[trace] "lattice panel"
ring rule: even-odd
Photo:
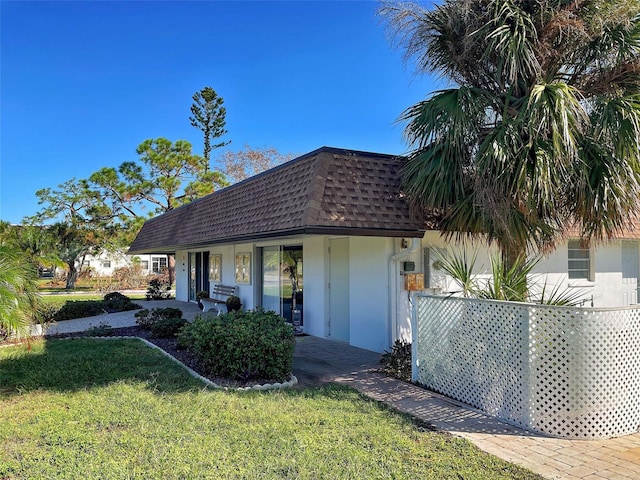
[[[518,426],[556,436],[571,438],[606,438],[638,432],[640,424],[640,308],[601,309],[541,306],[483,300],[427,296],[416,296],[413,333],[416,356],[416,380],[429,388],[466,403]]]

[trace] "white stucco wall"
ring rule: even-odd
[[[304,237],[303,244],[304,266],[304,285],[303,289],[304,293],[303,312],[304,332],[314,336],[322,337],[326,337],[326,326],[327,300],[325,294],[328,280],[325,262],[325,256],[328,247],[326,238],[323,236]]]
[[[534,288],[539,292],[544,286],[547,292],[551,291],[556,288],[562,291],[576,293],[584,302],[584,306],[591,306],[592,300],[595,307],[624,306],[622,291],[622,244],[620,240],[613,240],[605,244],[600,245],[591,249],[592,271],[592,280],[569,280],[567,271],[568,267],[568,250],[567,243],[561,244],[550,254],[542,259],[533,271]],[[490,257],[489,250],[486,245],[479,242],[464,242],[466,251],[469,259],[477,252],[476,267],[474,271],[480,279],[488,278],[490,273]],[[461,243],[453,242],[447,242],[436,232],[427,232],[422,242],[424,247],[439,247],[450,250],[463,248]],[[445,283],[444,291],[454,291],[459,288],[449,278]]]
[[[350,237],[349,241],[350,297],[350,345],[374,351],[381,352],[388,348],[388,322],[390,313],[388,300],[389,290],[387,259],[391,253],[393,240],[379,237]]]
[[[568,279],[567,273],[568,253],[566,244],[559,246],[536,270],[546,276],[548,285],[557,286],[562,290],[577,292],[585,301],[585,306],[590,306],[592,302],[594,307],[624,306],[622,290],[622,243],[618,240],[614,240],[591,249],[592,267],[592,281]]]

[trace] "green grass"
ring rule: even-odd
[[[66,294],[68,295],[60,294],[54,295],[41,295],[41,299],[44,304],[61,307],[68,301],[102,300],[103,296],[96,294]]]
[[[61,307],[68,301],[102,300],[104,295],[98,294],[56,294],[54,295],[41,295],[41,298],[44,304]],[[139,295],[134,294],[130,295],[126,295],[134,302],[141,300],[145,300],[146,298],[144,293],[140,293]]]
[[[110,478],[171,479],[175,478],[318,479],[389,479],[536,479],[543,478],[482,452],[464,440],[418,429],[409,418],[396,413],[346,387],[335,386],[310,389],[244,393],[209,390],[174,363],[135,340],[54,340],[32,343],[32,351],[22,347],[0,348],[0,478],[22,479],[55,478]]]

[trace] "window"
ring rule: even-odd
[[[159,274],[164,272],[167,268],[167,258],[165,257],[152,257],[152,272],[155,273]]]
[[[106,261],[102,261],[102,267],[105,268],[111,268],[111,261],[107,260]]]
[[[149,261],[145,260],[142,260],[140,263],[142,269],[144,270],[148,270],[149,268]]]
[[[220,282],[221,280],[222,255],[218,254],[210,255],[209,262],[209,280],[213,282]]]
[[[250,284],[250,253],[242,253],[240,254],[236,254],[235,263],[235,271],[236,283],[243,284]]]
[[[591,280],[591,268],[590,249],[584,247],[579,240],[570,240],[568,243],[568,279],[576,279]]]

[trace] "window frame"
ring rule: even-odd
[[[593,282],[593,257],[591,248],[585,247],[582,245],[580,240],[574,239],[568,241],[567,246],[567,274],[569,282],[578,282],[582,281]],[[576,266],[576,264],[584,264],[580,267]]]

